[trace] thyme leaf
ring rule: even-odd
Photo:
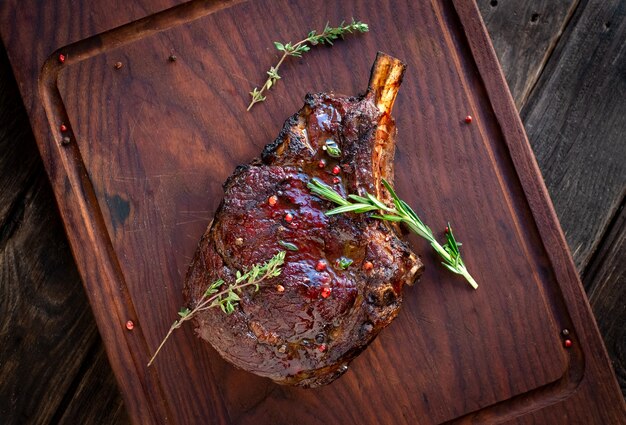
[[[264,92],[272,88],[277,82],[281,78],[278,71],[285,59],[290,56],[300,58],[305,53],[310,51],[311,46],[315,46],[319,44],[324,44],[333,45],[333,41],[343,37],[347,34],[351,34],[355,32],[363,33],[369,31],[368,25],[360,21],[353,20],[348,25],[343,22],[337,27],[330,27],[328,22],[322,32],[310,31],[305,39],[299,41],[293,44],[291,42],[287,43],[274,42],[274,46],[279,51],[284,53],[276,65],[271,67],[267,73],[268,77],[260,89],[256,87],[250,92],[251,100],[247,108],[248,112],[257,103],[265,101]]]
[[[234,312],[236,306],[241,299],[238,293],[241,294],[241,290],[246,287],[253,286],[255,291],[259,291],[259,284],[268,279],[279,276],[282,270],[281,267],[284,263],[286,251],[281,251],[275,255],[267,262],[253,265],[248,271],[237,271],[235,283],[227,285],[224,280],[219,279],[209,285],[201,298],[192,310],[184,306],[178,313],[180,319],[173,322],[168,332],[148,362],[148,366],[151,366],[160,351],[175,329],[180,328],[183,323],[191,319],[200,312],[213,308],[218,307],[226,314],[230,314]]]
[[[337,263],[338,268],[345,270],[353,263],[353,260],[345,257],[342,257],[338,259],[336,265]]]

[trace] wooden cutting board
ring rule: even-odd
[[[517,421],[521,423],[617,423],[624,420],[624,405],[561,231],[476,6],[469,1],[326,1],[315,0],[159,2],[41,2],[12,0],[2,5],[2,36],[10,54],[96,319],[130,414],[135,423],[235,423],[422,424]],[[433,228],[441,231],[449,219],[462,242],[465,260],[481,287],[476,291],[442,268],[424,241],[410,239],[428,267],[419,285],[407,289],[402,313],[350,367],[349,372],[330,386],[312,390],[283,387],[234,368],[194,336],[190,325],[174,334],[151,369],[145,365],[183,304],[181,291],[184,275],[199,240],[222,196],[221,184],[237,165],[249,161],[276,137],[285,119],[301,107],[306,92],[329,91],[355,95],[365,90],[371,65],[378,49],[404,60],[408,67],[394,110],[399,133],[396,160],[396,189]],[[278,58],[272,41],[297,41],[309,31],[354,17],[370,24],[371,32],[328,46],[315,47],[303,60],[287,60],[281,71],[283,78],[263,103],[246,113],[249,90],[262,83],[265,72]],[[564,328],[574,345],[565,348]],[[475,118],[469,126],[463,120],[467,114]],[[22,46],[35,46],[25,56]]]

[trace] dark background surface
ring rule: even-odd
[[[626,373],[623,356],[626,349],[626,256],[625,252],[626,216],[623,208],[626,188],[626,2],[618,0],[600,1],[537,1],[479,0],[479,5],[503,68],[580,274],[622,389],[626,391]],[[128,419],[67,242],[51,191],[6,54],[2,48],[0,59],[0,347],[0,423],[127,423]]]

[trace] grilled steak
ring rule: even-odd
[[[196,332],[233,365],[283,384],[314,387],[330,383],[347,370],[347,366],[399,313],[404,285],[413,283],[424,268],[419,259],[399,237],[394,224],[351,213],[329,216],[324,213],[334,205],[311,194],[306,184],[315,177],[331,185],[342,195],[372,193],[389,203],[388,195],[381,186],[380,179],[393,180],[393,166],[395,125],[390,112],[403,76],[404,64],[380,52],[373,67],[368,91],[360,97],[339,96],[332,93],[308,94],[302,109],[287,120],[277,139],[265,147],[261,157],[237,168],[224,184],[225,195],[212,223],[202,238],[186,279],[185,296],[193,308],[210,283],[220,278],[232,283],[237,271],[268,260],[288,243],[296,246],[298,250],[288,250],[281,275],[263,283],[258,292],[244,290],[241,301],[232,314],[227,315],[218,308],[210,309],[195,317]],[[334,146],[342,151],[338,158]]]

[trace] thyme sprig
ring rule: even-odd
[[[240,295],[243,288],[253,286],[256,293],[260,288],[259,284],[268,279],[279,276],[282,270],[281,267],[284,263],[286,251],[281,251],[274,256],[268,261],[262,264],[255,264],[246,272],[237,271],[235,282],[224,287],[225,281],[221,279],[215,280],[206,290],[194,308],[190,309],[187,307],[182,308],[178,313],[180,319],[174,321],[166,335],[147,364],[150,366],[174,330],[180,328],[183,323],[191,319],[197,314],[208,309],[217,307],[221,308],[224,313],[231,314],[240,300]]]
[[[390,207],[369,193],[364,197],[352,194],[348,195],[348,199],[343,197],[331,187],[315,177],[308,184],[308,188],[316,195],[340,206],[326,212],[326,216],[350,212],[357,213],[380,212],[369,217],[387,221],[404,223],[412,232],[427,240],[435,251],[443,259],[442,263],[449,271],[463,276],[475,290],[479,285],[469,273],[461,257],[459,247],[461,243],[457,242],[449,222],[446,231],[446,242],[443,246],[437,241],[431,229],[422,221],[408,204],[399,198],[392,187],[386,180],[382,179],[382,183],[391,196],[395,207]]]
[[[274,42],[275,48],[284,53],[275,66],[271,66],[267,73],[268,77],[260,90],[256,87],[249,93],[251,97],[251,102],[247,108],[247,112],[257,103],[265,101],[266,97],[263,93],[273,87],[281,77],[278,72],[280,67],[286,58],[290,56],[300,58],[305,53],[309,51],[311,47],[320,44],[324,44],[333,45],[333,41],[348,34],[355,32],[365,33],[369,30],[368,25],[360,21],[355,21],[353,18],[351,23],[347,24],[343,20],[338,27],[330,27],[328,22],[323,31],[318,34],[315,30],[308,32],[308,37],[293,44],[291,42],[287,43]]]

